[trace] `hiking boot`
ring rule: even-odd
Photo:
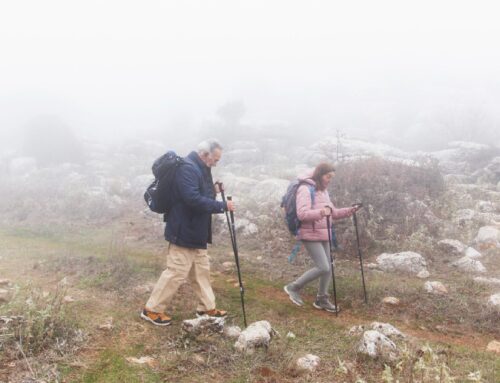
[[[324,310],[326,311],[335,313],[340,311],[340,308],[336,308],[336,306],[331,303],[328,298],[328,295],[318,295],[313,305],[316,309]]]
[[[213,317],[226,317],[227,315],[227,311],[216,309],[211,309],[213,310],[201,311],[197,311],[196,313],[197,317],[202,317],[200,316],[207,315]]]
[[[303,306],[304,304],[303,300],[302,299],[299,294],[299,290],[294,287],[292,283],[289,284],[284,286],[284,290],[288,295],[291,301],[295,304],[299,306]]]
[[[172,320],[170,317],[163,313],[158,313],[147,310],[148,309],[143,309],[140,316],[143,319],[150,322],[155,325],[162,326],[167,326],[171,324]]]

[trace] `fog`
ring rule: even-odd
[[[364,2],[300,1],[196,1],[43,1],[3,2],[0,6],[0,149],[18,148],[25,127],[48,115],[69,126],[79,137],[103,140],[160,138],[164,142],[185,137],[198,141],[211,133],[209,128],[221,122],[221,107],[235,105],[242,110],[234,128],[259,131],[258,127],[278,126],[281,131],[292,130],[298,137],[316,139],[340,131],[345,135],[384,142],[410,149],[437,149],[454,139],[500,144],[499,134],[500,66],[498,7],[495,2],[423,1],[413,3],[393,1]],[[223,143],[233,137],[218,137]]]

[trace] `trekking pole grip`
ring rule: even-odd
[[[233,211],[229,211],[232,224],[233,222],[234,224],[234,213]],[[232,196],[228,195],[227,197],[227,201],[232,201]]]

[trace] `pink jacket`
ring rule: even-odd
[[[335,208],[329,197],[327,190],[322,191],[314,190],[314,203],[311,207],[311,194],[309,185],[315,187],[315,183],[310,177],[301,179],[310,185],[303,184],[299,187],[297,192],[296,201],[297,216],[301,223],[296,239],[308,241],[328,241],[328,237],[327,218],[321,216],[321,210],[326,206],[331,207],[333,211],[331,219],[339,219],[349,217],[352,213],[352,208]]]

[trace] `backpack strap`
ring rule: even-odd
[[[291,253],[288,257],[288,262],[292,264],[301,248],[302,242],[298,240],[292,249]],[[315,187],[309,184],[307,184],[308,188],[310,192],[311,200],[311,208],[313,207],[315,198]],[[300,229],[300,227],[297,231],[297,235]]]

